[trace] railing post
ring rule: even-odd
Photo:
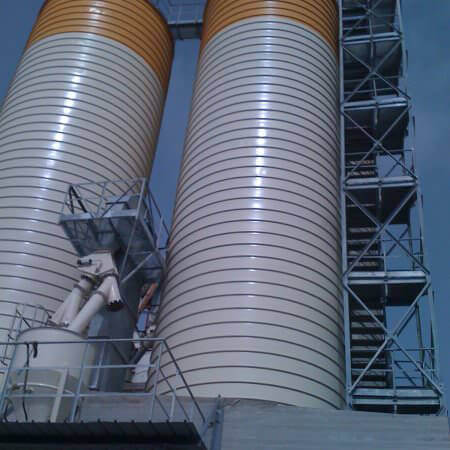
[[[55,398],[50,416],[50,422],[56,422],[57,420],[60,407],[63,400],[64,393],[67,380],[69,371],[67,368],[60,371],[60,377]]]
[[[162,348],[163,342],[165,345],[165,341],[159,341],[159,347],[156,365],[155,378],[155,380],[153,386],[153,393],[151,399],[150,411],[150,415],[149,420],[152,421],[154,413],[154,409],[157,395],[156,391],[158,387],[159,380],[160,368],[162,352]]]
[[[105,193],[106,189],[107,181],[103,182],[100,184],[103,186],[102,188],[100,200],[98,203],[97,212],[97,217],[100,213],[100,211],[102,206],[104,202]]]
[[[11,372],[13,369],[13,365],[17,351],[17,347],[20,345],[25,345],[23,344],[16,343],[14,344],[5,344],[6,346],[10,345],[14,345],[14,347],[9,365],[8,366],[6,373],[4,377],[1,393],[0,402],[0,413],[2,416],[2,420],[5,416],[6,411],[4,410],[5,406],[5,403],[7,395],[7,388],[10,377]]]
[[[85,365],[86,365],[86,357],[88,348],[90,343],[86,340],[84,347],[81,366],[80,369],[79,379],[77,385],[76,391],[74,395],[74,398],[70,416],[69,421],[71,423],[75,422],[75,417],[79,400],[80,393],[82,385]]]
[[[171,420],[173,420],[175,410],[176,396],[176,391],[178,383],[179,377],[179,373],[177,367],[176,370],[176,375],[175,379],[176,379],[175,385],[175,389],[171,389],[172,397],[170,413],[169,418]]]

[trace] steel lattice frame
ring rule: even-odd
[[[341,120],[341,128],[343,272],[345,327],[347,401],[349,408],[380,411],[428,413],[441,413],[445,410],[442,386],[439,373],[439,346],[430,273],[425,260],[423,232],[422,197],[414,161],[414,149],[404,148],[411,109],[411,100],[401,83],[405,78],[406,62],[400,0],[340,0]],[[364,328],[368,343],[378,343],[377,347],[366,351],[366,357],[359,359],[360,368],[355,365],[356,339],[362,339],[355,331]],[[416,348],[407,348],[402,335],[414,319],[416,323]],[[405,307],[398,321],[387,320],[394,306]],[[391,263],[390,258],[395,251],[400,251],[403,267],[399,268]],[[368,223],[363,227],[355,227],[354,223],[358,214]],[[365,239],[350,239],[353,230],[368,235]],[[397,54],[399,59],[397,74],[391,70]],[[423,329],[430,331],[429,343],[425,343]],[[386,160],[392,161],[385,171],[380,168],[380,161],[386,166]],[[369,381],[374,373],[385,381]],[[353,73],[361,72],[361,78],[353,79]],[[393,148],[393,141],[401,142],[401,147]],[[364,264],[374,266],[375,270],[364,269]],[[355,153],[355,148],[362,139],[361,149]],[[382,14],[392,6],[393,14]],[[382,355],[385,361],[384,366],[379,362]],[[411,341],[411,331],[406,341]],[[400,360],[399,355],[407,359]],[[389,114],[382,109],[389,109]]]

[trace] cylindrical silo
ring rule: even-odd
[[[338,111],[338,13],[335,0],[209,0],[205,14],[203,37],[194,96],[178,187],[170,243],[167,278],[157,329],[158,336],[166,339],[195,395],[252,398],[303,406],[340,408],[344,401],[343,314],[341,300],[341,272]],[[163,354],[163,371],[176,384],[175,370]]]
[[[53,312],[72,289],[79,277],[74,251],[57,222],[68,184],[144,177],[149,175],[159,131],[162,112],[172,59],[172,41],[166,22],[147,0],[47,0],[41,10],[3,105],[0,117],[0,341],[6,341],[17,306],[23,304],[40,305]]]

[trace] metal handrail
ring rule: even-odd
[[[6,300],[2,302],[4,305],[8,304],[16,307],[15,308],[13,313],[0,313],[0,317],[11,318],[12,320],[9,327],[0,327],[0,331],[5,332],[9,343],[13,343],[19,334],[26,329],[48,325],[47,324],[51,316],[49,311],[41,305],[36,305],[25,303],[24,304]],[[8,353],[8,347],[0,347],[2,350],[2,354],[0,357],[0,363],[7,367],[6,361],[10,361],[11,357]]]
[[[14,367],[14,359],[18,349],[22,346],[29,346],[31,342],[4,342],[0,344],[13,348],[12,361],[8,368],[6,376],[4,377],[0,400],[0,414],[5,415],[5,407],[9,404],[11,399],[45,398],[56,399],[68,398],[73,400],[69,422],[76,421],[76,412],[82,398],[119,397],[142,397],[150,399],[152,415],[154,403],[158,401],[168,421],[172,420],[175,410],[176,403],[183,413],[184,420],[191,420],[185,408],[177,395],[177,390],[186,390],[188,398],[192,403],[195,410],[199,416],[203,425],[206,420],[205,416],[165,339],[159,338],[122,338],[118,339],[98,338],[93,339],[42,341],[35,342],[36,347],[52,345],[84,345],[83,357],[79,365],[71,366],[65,365]],[[137,361],[135,365],[130,363],[120,364],[87,363],[88,346],[94,347],[99,344],[109,344],[113,346],[124,343],[140,344],[148,348],[154,348],[158,344],[170,358],[170,363],[174,366],[179,377],[179,383],[175,386],[168,382],[166,376],[160,377],[160,383],[165,382],[169,388],[169,392],[172,396],[172,404],[170,415],[163,406],[160,397],[168,398],[167,394],[157,394],[158,383],[155,383],[150,391],[134,392],[119,391],[115,392],[82,392],[82,384],[87,372],[94,369],[101,370],[115,370],[140,368],[144,367],[149,371],[156,373],[162,372],[161,361],[159,357],[155,363],[142,364]],[[47,371],[67,372],[69,371],[76,372],[79,378],[75,390],[65,389],[61,392],[41,393],[19,392],[12,390],[11,385],[15,373],[28,373],[28,384],[33,386],[32,374],[36,372],[44,372]]]
[[[392,374],[393,376],[394,384],[398,387],[402,388],[411,387],[418,387],[414,380],[423,380],[423,374],[419,376],[417,374],[422,372],[417,367],[418,363],[422,368],[432,379],[436,379],[436,374],[437,370],[427,364],[423,364],[420,358],[413,361],[404,359],[400,360],[394,357],[393,362],[394,366],[385,368],[381,367],[359,368],[352,367],[352,374],[359,374],[363,373],[369,376],[374,373]],[[409,352],[418,352],[423,351],[430,352],[434,349],[428,348],[411,348],[406,350]],[[387,353],[394,353],[402,351],[399,349],[386,348],[384,351]],[[410,384],[400,384],[395,382],[401,380],[408,380]],[[406,365],[409,367],[404,367],[401,365]],[[400,375],[396,373],[400,371]]]
[[[84,256],[99,248],[104,249],[102,242],[109,233],[114,233],[116,241],[121,246],[125,256],[122,260],[119,270],[119,279],[122,284],[128,282],[139,270],[159,270],[164,266],[165,250],[169,235],[169,230],[154,196],[148,186],[148,179],[142,178],[107,180],[106,181],[82,183],[70,186],[61,207],[60,220],[69,238],[80,256]],[[146,241],[145,251],[138,257],[133,244],[136,233],[140,233],[140,237]],[[117,230],[115,219],[125,218],[129,230],[125,235]],[[76,202],[72,197],[76,191]],[[104,227],[98,225],[102,221]],[[109,246],[108,238],[106,245]]]

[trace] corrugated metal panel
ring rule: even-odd
[[[323,37],[299,21],[266,15],[239,21],[217,33],[202,50],[191,116],[178,186],[171,238],[167,280],[157,331],[159,336],[166,338],[196,395],[257,398],[299,405],[340,408],[343,402],[343,325],[341,298],[337,61],[333,50]],[[172,366],[166,372],[173,374]]]

